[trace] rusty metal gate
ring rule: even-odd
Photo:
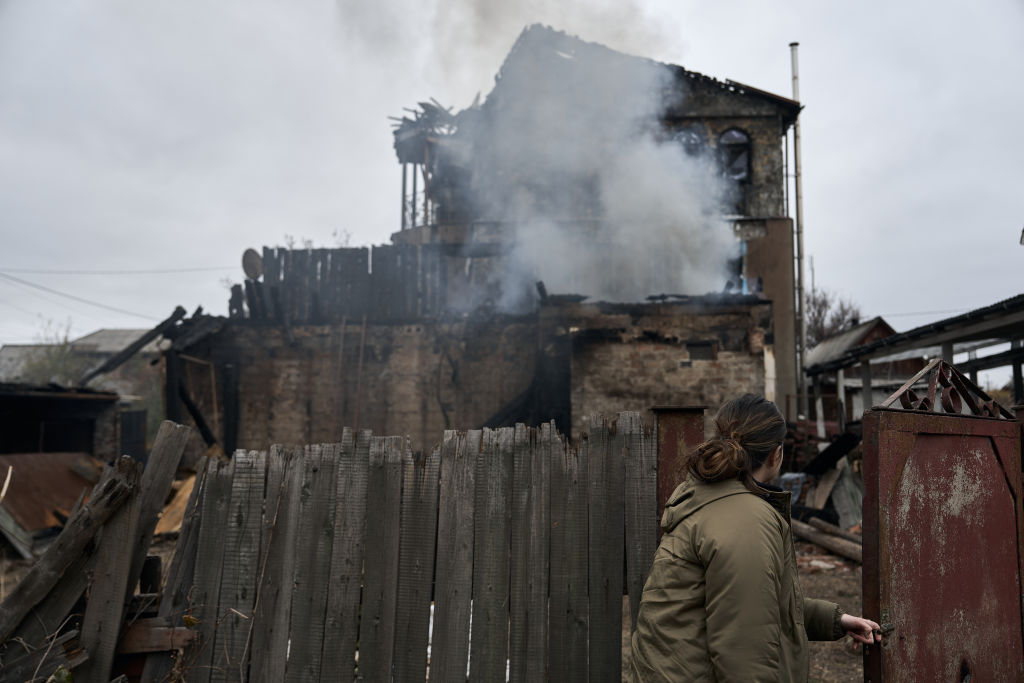
[[[946,362],[934,360],[880,406],[864,414],[864,552],[863,579],[865,615],[878,620],[886,636],[881,646],[865,647],[865,681],[1024,681],[1024,640],[1022,636],[1021,543],[1021,427],[1012,415]]]

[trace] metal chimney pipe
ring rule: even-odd
[[[797,273],[796,297],[797,301],[798,347],[797,369],[800,412],[805,418],[809,415],[809,405],[804,366],[806,355],[807,337],[805,308],[806,300],[804,286],[805,279],[804,274],[803,220],[802,197],[802,176],[799,113],[794,121],[794,163],[795,217]],[[791,53],[793,100],[799,102],[798,59],[798,42],[791,42],[790,47]]]

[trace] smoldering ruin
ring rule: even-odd
[[[173,377],[181,354],[222,367],[220,387],[186,383],[184,394],[209,423],[220,425],[218,440],[229,450],[271,440],[333,440],[341,423],[410,436],[421,449],[442,429],[508,425],[552,419],[567,432],[588,414],[610,409],[646,410],[657,403],[716,404],[729,395],[750,391],[769,395],[795,412],[796,394],[792,220],[786,216],[783,141],[800,108],[793,100],[638,57],[632,57],[536,24],[525,29],[497,73],[495,87],[484,99],[457,113],[434,102],[420,102],[394,121],[394,147],[401,172],[401,223],[390,244],[368,248],[306,249],[265,248],[250,257],[249,279],[233,288],[228,320],[195,316],[167,333],[175,341],[165,360]],[[241,402],[248,386],[278,386],[276,406]],[[178,392],[170,385],[166,396],[169,418],[186,419]]]

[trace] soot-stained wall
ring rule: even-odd
[[[480,315],[397,323],[374,322],[294,327],[289,332],[280,326],[230,320],[220,331],[187,350],[189,357],[212,360],[216,368],[228,358],[237,365],[237,393],[204,377],[186,378],[187,389],[220,441],[248,449],[263,449],[274,443],[296,444],[339,440],[344,426],[372,429],[377,434],[409,435],[416,451],[437,444],[445,429],[464,429],[555,419],[564,430],[578,432],[586,415],[648,409],[657,404],[716,405],[736,394],[765,391],[765,349],[771,347],[772,303],[759,298],[737,297],[698,297],[682,303],[644,304],[581,304],[554,300],[530,316]],[[237,426],[226,419],[232,392],[237,394]],[[224,430],[237,429],[233,439]]]

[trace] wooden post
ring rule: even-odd
[[[941,355],[943,360],[947,363],[952,364],[953,362],[953,346],[952,342],[944,342],[941,346]]]
[[[165,353],[165,418],[173,422],[182,423],[182,406],[179,394],[179,386],[181,382],[181,361],[178,350],[168,349]]]
[[[823,402],[821,380],[821,375],[819,374],[814,377],[813,383],[815,398],[816,424],[817,430],[817,436],[821,439],[826,439],[826,431]]]
[[[1019,404],[1024,403],[1024,374],[1022,374],[1022,365],[1020,359],[1014,359],[1012,368],[1013,375],[1013,389],[1014,403]],[[1021,348],[1021,344],[1020,340],[1015,340],[1011,342],[1011,349],[1017,350]]]
[[[873,403],[872,394],[872,380],[870,364],[870,360],[864,360],[861,365],[862,395],[862,414],[872,407]]]
[[[840,433],[845,432],[846,414],[845,381],[845,374],[843,369],[838,369],[836,376],[836,395],[837,407],[836,405],[837,414],[838,428]]]

